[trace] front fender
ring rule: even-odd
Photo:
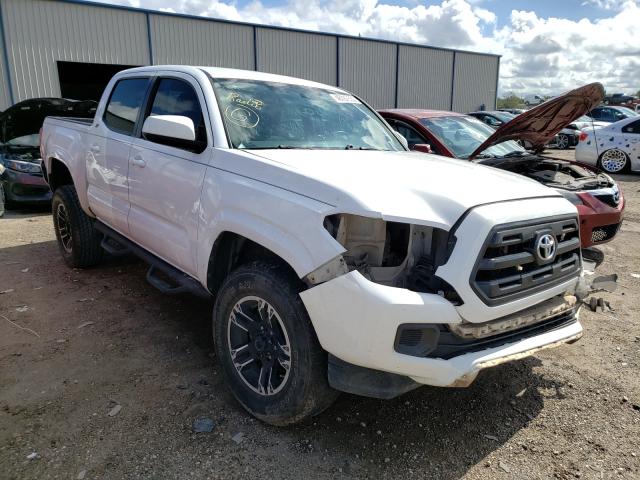
[[[333,206],[262,182],[215,168],[209,168],[204,181],[200,211],[198,265],[198,278],[206,286],[209,258],[215,241],[224,232],[232,232],[243,236],[270,250],[287,262],[300,278],[344,252],[344,248],[332,238],[323,226],[323,218],[332,212]]]

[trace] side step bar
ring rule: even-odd
[[[153,286],[163,293],[170,294],[190,293],[202,298],[211,299],[211,294],[197,281],[123,236],[106,225],[99,221],[94,221],[94,227],[105,236],[100,246],[111,255],[120,256],[130,253],[134,254],[145,262],[150,266],[146,276],[147,281]],[[159,277],[157,273],[159,273],[172,282],[170,283]]]

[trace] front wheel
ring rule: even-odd
[[[623,171],[627,168],[628,164],[628,157],[626,153],[618,149],[614,148],[606,151],[602,154],[599,161],[601,168],[605,171],[609,173],[619,173]]]
[[[101,245],[101,235],[94,228],[91,218],[82,210],[75,187],[71,185],[64,185],[55,190],[52,201],[52,210],[54,227],[60,251],[66,264],[73,268],[93,266],[101,260],[103,252]]]
[[[269,424],[281,426],[292,424],[318,414],[330,406],[339,393],[329,387],[327,376],[327,356],[320,346],[299,293],[301,288],[299,280],[281,265],[265,262],[255,262],[238,268],[228,276],[218,293],[213,312],[213,329],[216,354],[221,364],[225,378],[234,396],[249,413]]]

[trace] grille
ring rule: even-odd
[[[597,243],[605,241],[610,239],[615,236],[621,224],[617,223],[618,224],[614,224],[593,228],[591,238],[593,243]]]
[[[473,290],[477,293],[484,303],[491,306],[505,303],[554,286],[578,275],[581,267],[579,230],[577,218],[573,215],[540,220],[535,223],[521,222],[499,225],[493,228],[489,234],[471,276],[470,284]],[[550,234],[555,243],[555,252],[550,258],[544,259],[538,247],[541,238]]]

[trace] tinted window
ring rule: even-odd
[[[412,149],[416,144],[428,144],[428,141],[414,129],[407,125],[402,123],[396,122],[394,128],[402,135],[406,138],[410,148]]]
[[[631,133],[640,134],[640,120],[636,120],[636,121],[629,124],[622,129],[623,132],[627,133]]]
[[[104,117],[104,121],[108,128],[121,133],[129,135],[133,134],[134,129],[139,110],[143,100],[148,82],[148,79],[126,79],[117,82],[107,105]]]
[[[214,79],[213,83],[224,124],[232,147],[240,149],[306,148],[321,149],[343,149],[404,150],[397,138],[371,109],[350,94],[319,87],[243,79]]]
[[[171,115],[186,116],[192,120],[195,128],[197,141],[206,142],[206,130],[202,110],[197,96],[191,85],[184,81],[176,79],[167,78],[160,80],[149,115]]]

